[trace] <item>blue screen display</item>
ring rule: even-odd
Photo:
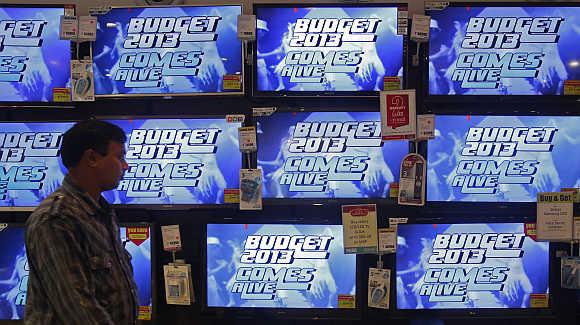
[[[95,95],[175,94],[232,92],[232,90],[224,90],[223,81],[225,75],[242,75],[242,48],[241,41],[237,39],[237,16],[241,14],[241,6],[236,5],[228,6],[196,6],[129,8],[115,8],[106,14],[98,16],[97,39],[93,46],[93,53],[95,80]]]
[[[410,224],[398,225],[398,234],[396,260],[396,291],[398,309],[458,309],[481,308],[529,308],[531,294],[547,294],[549,290],[549,244],[535,241],[524,234],[524,224],[512,223],[499,224]]]
[[[434,95],[563,95],[565,80],[580,80],[580,49],[577,45],[579,28],[580,7],[562,7],[464,6],[462,7],[449,7],[442,10],[431,10],[426,13],[431,16],[429,48],[429,94]]]
[[[251,307],[274,308],[338,308],[338,294],[356,294],[356,255],[344,254],[342,225],[304,225],[208,224],[207,229],[207,304],[211,307]]]
[[[123,129],[127,134],[126,159],[129,167],[116,190],[103,193],[104,197],[112,204],[216,204],[223,203],[223,189],[228,188],[238,188],[241,159],[237,134],[240,123],[226,123],[226,119],[212,118],[203,119],[173,119],[117,120],[110,121]],[[0,207],[34,207],[60,186],[67,172],[59,157],[59,152],[63,134],[74,124],[73,122],[59,123],[0,123],[0,175]]]
[[[0,245],[2,252],[0,259],[0,319],[22,319],[24,315],[24,310],[26,303],[26,299],[29,269],[27,261],[24,236],[25,228],[21,227],[8,226],[0,231]],[[127,227],[120,227],[121,239],[126,249],[131,255],[135,281],[137,285],[139,306],[152,306],[151,281],[151,251],[150,228],[147,226],[129,227],[142,235],[142,240],[127,240]]]
[[[378,91],[383,89],[383,77],[403,76],[403,36],[397,35],[397,6],[385,4],[380,6],[354,7],[327,6],[323,7],[295,7],[291,6],[256,7],[257,25],[257,90],[262,91],[291,92],[316,91]]]
[[[127,135],[127,148],[126,161],[130,165],[116,191],[104,193],[109,202],[116,204],[218,204],[224,202],[224,188],[238,188],[241,163],[238,140],[238,129],[241,123],[227,123],[225,118],[205,119],[159,119],[137,120],[114,120],[110,121],[123,129]]]
[[[72,126],[73,122],[66,122],[60,123],[52,122],[50,123],[0,123],[0,182],[0,207],[31,207],[36,206],[46,197],[60,186],[66,174],[66,169],[60,160],[59,153],[63,133]]]
[[[52,94],[53,88],[61,88],[69,86],[70,78],[70,62],[71,56],[70,41],[59,39],[60,18],[64,13],[64,8],[51,7],[0,7],[0,101],[27,102],[25,101],[42,102],[52,101]]]
[[[562,116],[436,116],[436,138],[428,143],[427,199],[433,201],[523,202],[535,202],[539,192],[557,192],[563,187],[580,187],[580,156],[575,154],[580,134],[580,117]]]
[[[271,116],[258,118],[258,166],[263,170],[264,176],[263,197],[268,198],[367,198],[386,197],[391,182],[399,178],[401,160],[408,152],[408,141],[388,141],[381,145],[380,113],[376,112],[316,112],[314,113],[276,113]]]

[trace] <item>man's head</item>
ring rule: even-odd
[[[63,135],[60,153],[63,164],[69,171],[75,173],[80,177],[87,178],[102,191],[106,191],[116,188],[124,173],[128,168],[125,158],[125,153],[124,144],[126,140],[126,136],[123,130],[117,126],[104,121],[92,120],[85,120],[77,123]]]

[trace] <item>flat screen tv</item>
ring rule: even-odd
[[[408,152],[408,141],[393,141],[381,142],[380,112],[302,112],[298,113],[280,112],[267,117],[258,117],[258,167],[263,170],[264,175],[263,198],[387,198],[390,184],[399,178],[401,160]]]
[[[221,5],[219,6],[181,6],[115,7],[105,14],[97,16],[97,40],[93,44],[93,55],[95,79],[95,95],[103,97],[141,96],[150,95],[163,96],[182,95],[217,94],[243,94],[243,60],[242,43],[237,38],[237,18],[242,12],[242,5]],[[240,88],[236,89],[229,84],[228,78],[239,81]]]
[[[396,263],[396,309],[515,309],[530,308],[530,301],[534,294],[546,297],[549,291],[549,244],[545,242],[536,242],[524,233],[524,223],[480,223],[476,224],[398,224]]]
[[[224,188],[238,188],[241,163],[241,155],[238,142],[238,129],[241,123],[227,123],[225,117],[216,118],[146,119],[108,120],[124,130],[127,136],[127,149],[125,157],[129,167],[116,190],[105,192],[104,196],[113,204],[132,205],[162,205],[185,204],[191,205],[224,203]]]
[[[207,275],[205,299],[208,307],[238,308],[319,309],[338,309],[338,294],[356,295],[356,254],[344,254],[342,226],[338,225],[244,224],[208,224],[207,229],[207,246],[206,259]]]
[[[580,186],[580,157],[576,149],[580,135],[580,117],[574,116],[491,116],[437,115],[435,121],[435,139],[428,142],[427,173],[427,200],[433,201],[506,202],[536,202],[538,192],[556,192],[563,188]]]
[[[36,206],[46,197],[60,186],[66,174],[66,168],[62,164],[59,154],[63,134],[75,123],[69,122],[2,122],[0,128],[0,209],[31,209]]]
[[[25,242],[25,228],[21,225],[1,223],[0,228],[0,247],[2,251],[0,258],[0,320],[16,320],[23,319],[26,302],[29,269],[26,255]],[[120,236],[126,250],[131,254],[134,277],[137,287],[139,306],[139,320],[150,320],[152,316],[152,308],[153,304],[151,266],[151,226],[144,224],[120,226]]]
[[[397,10],[407,11],[407,4],[388,3],[390,4],[293,4],[255,5],[255,12],[257,19],[257,35],[255,56],[254,87],[254,94],[260,96],[277,95],[286,96],[355,95],[378,95],[378,91],[383,90],[383,77],[403,77],[404,37],[397,34]]]
[[[20,5],[0,4],[0,102],[53,102],[53,88],[65,88],[70,86],[71,41],[59,39],[60,17],[66,13],[63,5]]]
[[[578,45],[578,19],[580,19],[580,7],[577,2],[569,2],[537,4],[528,2],[494,3],[451,2],[447,7],[427,9],[426,14],[431,16],[428,69],[429,95],[436,97],[448,95],[458,96],[475,96],[479,95],[492,96],[565,96],[564,88],[567,82],[580,80],[580,49]]]

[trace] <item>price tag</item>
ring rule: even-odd
[[[241,90],[242,86],[241,76],[239,75],[224,75],[223,78],[223,89],[226,90]]]
[[[163,240],[163,246],[165,251],[179,251],[182,247],[181,240],[180,236],[179,225],[167,225],[161,227]]]
[[[580,216],[576,216],[575,218],[574,216],[574,230],[573,239],[577,241],[579,241],[580,239]]]
[[[398,204],[403,205],[423,206],[425,203],[425,197],[426,161],[421,155],[413,153],[405,156],[401,164],[399,184],[399,189]]]
[[[426,11],[429,10],[442,10],[449,6],[449,2],[439,1],[426,1],[424,6]]]
[[[580,203],[580,189],[578,188],[561,188],[561,192],[572,192],[573,194],[573,202],[578,203]]]
[[[97,21],[96,17],[88,16],[79,16],[79,28],[78,26],[79,33],[79,39],[86,41],[96,41],[96,29]]]
[[[407,35],[408,29],[408,12],[405,7],[405,10],[399,9],[397,12],[397,35]]]
[[[395,182],[391,183],[390,182],[389,193],[389,197],[392,198],[398,198],[399,192],[399,183]]]
[[[70,102],[71,100],[71,93],[70,88],[53,88],[53,101],[56,102]]]
[[[430,16],[420,15],[413,15],[412,25],[411,30],[411,39],[418,42],[426,42],[429,40]]]
[[[397,76],[393,76],[395,77],[384,77],[383,80],[383,90],[386,91],[400,90],[401,88],[401,78]]]
[[[151,306],[139,306],[138,313],[138,320],[144,320],[149,321],[151,320],[152,308]]]
[[[564,83],[564,95],[580,95],[580,80],[565,80]]]
[[[258,108],[252,108],[253,114],[253,116],[269,116],[273,114],[277,109],[276,107],[262,107]]]
[[[238,15],[237,26],[238,38],[242,40],[256,40],[256,15]]]
[[[378,229],[379,243],[379,253],[390,254],[396,252],[397,238],[397,227],[391,227],[389,228],[384,228]]]
[[[416,139],[419,140],[435,139],[435,115],[431,114],[426,115],[417,115],[417,132]]]
[[[239,203],[240,201],[240,190],[238,189],[224,189],[224,203]]]
[[[549,307],[548,298],[548,294],[530,294],[530,307],[533,308],[547,308]]]
[[[343,234],[343,246],[346,254],[376,254],[378,245],[377,226],[377,211],[375,203],[365,205],[342,205],[342,212]]]
[[[242,127],[238,128],[239,144],[239,148],[241,152],[248,153],[257,151],[256,129],[253,125],[249,127]]]
[[[389,226],[392,227],[396,226],[399,224],[405,224],[408,222],[408,218],[404,217],[399,217],[395,218],[389,218]]]
[[[93,64],[92,60],[71,60],[71,83],[73,91],[72,94],[72,101],[95,101],[94,92]]]
[[[537,200],[537,238],[541,241],[557,241],[566,242],[572,240],[573,236],[573,193],[569,192],[545,192],[543,193],[538,193]]]
[[[262,210],[262,169],[240,169],[240,210]]]
[[[67,40],[76,40],[78,37],[78,17],[74,16],[69,16],[63,15],[60,19],[60,39]]]
[[[355,295],[343,295],[339,294],[338,297],[338,307],[341,309],[355,309],[356,307],[356,302]]]

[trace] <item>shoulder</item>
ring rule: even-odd
[[[70,229],[75,227],[75,224],[79,223],[82,216],[77,199],[69,195],[59,189],[53,193],[40,203],[40,204],[30,216],[26,222],[27,232],[32,232],[40,230],[47,230],[50,228],[59,226]]]

